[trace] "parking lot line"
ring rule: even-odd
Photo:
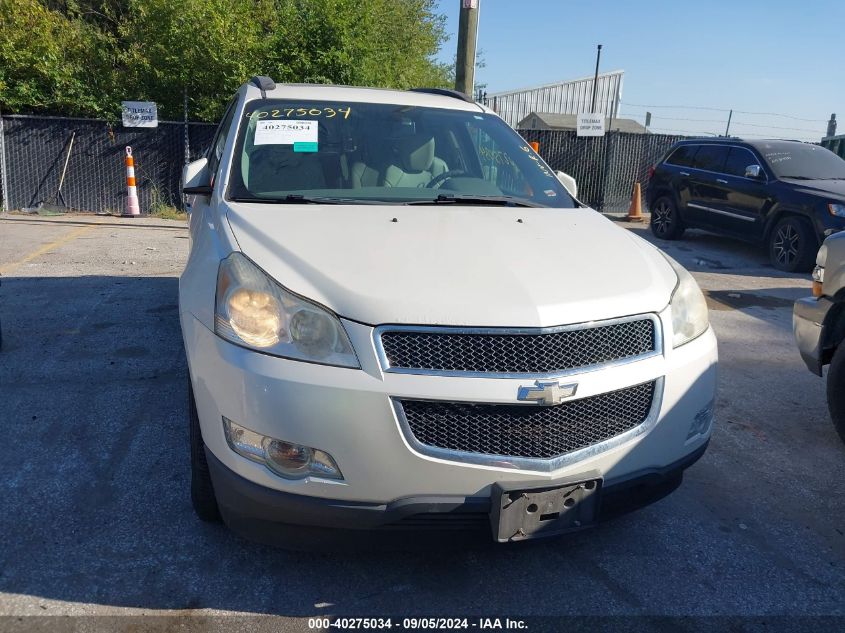
[[[65,234],[59,238],[42,246],[36,250],[28,254],[19,260],[0,266],[0,275],[7,275],[11,273],[21,266],[71,241],[92,230],[96,226],[84,226],[71,231]]]

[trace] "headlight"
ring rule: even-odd
[[[831,215],[839,217],[845,217],[845,204],[828,203],[828,209]]]
[[[215,308],[215,332],[224,339],[239,345],[277,356],[344,367],[359,368],[359,363],[346,333],[337,317],[321,307],[289,292],[269,277],[241,253],[234,252],[219,264]]]
[[[672,295],[670,302],[672,310],[673,336],[673,347],[678,347],[696,338],[706,331],[709,325],[708,310],[705,298],[697,283],[687,270],[670,257],[664,253],[664,255],[678,276],[678,283]]]

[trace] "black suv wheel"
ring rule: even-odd
[[[806,219],[794,216],[787,216],[778,222],[769,236],[769,254],[772,265],[777,269],[789,272],[807,272],[812,269],[819,245],[811,225]]]
[[[660,196],[651,207],[651,212],[650,227],[653,234],[660,239],[671,240],[679,239],[684,234],[684,228],[676,207],[672,199],[667,196]]]

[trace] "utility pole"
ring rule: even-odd
[[[730,125],[732,117],[732,108],[729,113],[729,115],[726,128],[725,137],[729,137],[729,133]]]
[[[474,92],[474,81],[477,39],[479,4],[480,0],[460,0],[461,4],[458,31],[456,69],[455,89],[471,97]]]
[[[597,44],[597,54],[595,71],[594,78],[592,101],[592,107],[590,113],[595,113],[596,111],[597,88],[597,84],[602,46],[601,44]]]

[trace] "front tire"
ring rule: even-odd
[[[845,344],[840,343],[834,355],[828,371],[827,384],[827,397],[829,412],[835,428],[843,442],[845,442]]]
[[[657,238],[667,240],[678,240],[683,234],[685,229],[682,222],[676,206],[673,200],[667,196],[661,196],[654,203],[651,208],[650,228],[652,232]]]
[[[194,511],[201,520],[207,522],[218,522],[221,518],[208,466],[204,443],[202,437],[193,390],[189,380],[189,388],[188,392],[191,462],[191,500]]]
[[[803,218],[792,216],[783,217],[776,225],[769,236],[769,254],[771,264],[777,269],[787,272],[809,272],[813,266],[819,246],[812,227],[808,221]]]

